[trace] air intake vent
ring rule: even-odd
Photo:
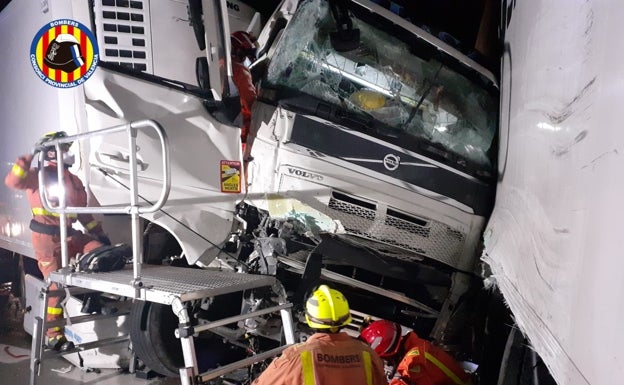
[[[329,208],[340,211],[345,213],[355,215],[366,219],[373,220],[375,217],[376,204],[372,203],[338,192],[333,191],[329,203]]]
[[[427,221],[417,217],[404,213],[390,209],[388,209],[387,214],[388,216],[386,222],[387,224],[391,225],[399,220],[405,223],[409,223],[416,226],[423,227],[427,226],[428,222]]]
[[[148,19],[149,15],[149,1],[145,0],[130,1],[126,0],[96,0],[94,10],[98,44],[100,48],[101,60],[110,63],[117,63],[123,66],[141,71],[152,73],[151,56],[150,49],[151,45]]]
[[[335,219],[340,221],[348,233],[375,241],[396,246],[411,251],[397,257],[409,261],[417,261],[423,255],[454,267],[458,266],[461,253],[464,246],[465,234],[440,222],[431,219],[414,216],[393,208],[379,209],[384,206],[368,200],[339,192],[332,192],[328,207],[328,215]]]

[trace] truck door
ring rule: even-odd
[[[228,80],[232,75],[231,68],[229,39],[230,31],[228,13],[228,2],[224,0],[189,0],[189,17],[200,49],[205,51],[205,57],[197,58],[196,67],[197,78],[200,88],[212,91],[215,100],[222,100],[224,95],[229,95],[230,91]]]
[[[247,31],[258,37],[261,29],[260,14],[255,9],[241,1],[231,0],[189,0],[188,9],[190,22],[193,27],[197,41],[200,50],[205,50],[205,57],[198,58],[196,64],[196,72],[199,85],[202,89],[211,90],[216,100],[221,100],[225,96],[230,96],[233,92],[231,80],[232,76],[231,66],[229,37],[231,32],[241,30]]]

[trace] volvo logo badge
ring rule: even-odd
[[[393,154],[388,154],[383,158],[383,163],[384,167],[390,171],[394,171],[395,170],[399,167],[400,163],[400,157],[397,156]]]

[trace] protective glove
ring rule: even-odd
[[[30,153],[29,154],[23,155],[22,158],[24,161],[25,165],[29,168],[35,156],[34,154]]]
[[[31,148],[30,155],[31,153],[33,157],[36,158],[38,153],[43,151],[44,149],[44,147],[40,145],[36,144]]]
[[[359,328],[359,332],[362,332],[362,330],[369,326],[373,321],[371,317],[370,316],[366,316],[363,320],[362,323]]]
[[[104,234],[103,234],[99,236],[98,235],[98,239],[103,245],[107,246],[111,245],[111,242],[108,236]]]

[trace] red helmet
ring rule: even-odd
[[[251,60],[254,61],[256,57],[256,50],[257,48],[255,44],[256,39],[251,36],[250,34],[244,31],[236,31],[231,34],[232,55],[241,58],[247,57]]]
[[[360,337],[374,349],[381,358],[388,358],[396,354],[399,348],[401,336],[401,326],[397,323],[385,320],[381,320],[379,321],[374,321],[362,330]]]

